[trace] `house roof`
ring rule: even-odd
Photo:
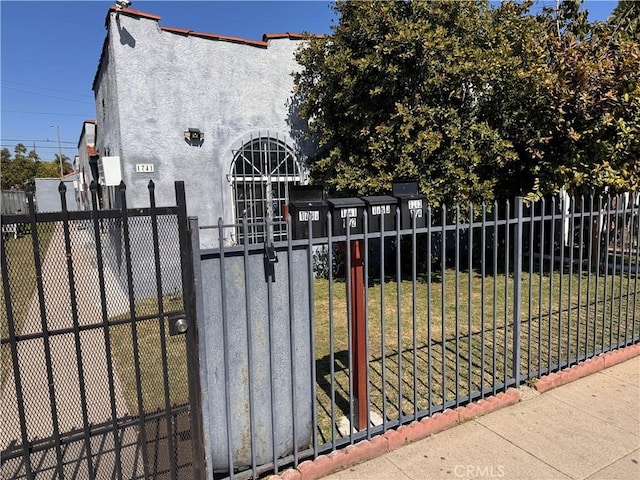
[[[212,33],[206,33],[180,28],[162,26],[160,29],[165,32],[175,34],[219,41],[228,42],[266,49],[270,40],[279,39],[301,40],[309,36],[298,33],[264,34],[261,40],[252,40],[239,37],[229,36]],[[109,8],[104,27],[108,27],[109,18],[111,13],[115,12],[121,15],[125,15],[138,18],[143,18],[158,21],[162,18],[157,15],[151,14],[128,8],[120,8],[113,6]],[[95,90],[96,83],[101,67],[107,45],[107,38],[105,38],[99,63],[92,87]]]

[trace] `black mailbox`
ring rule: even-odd
[[[362,199],[365,203],[368,216],[368,227],[370,232],[374,232],[381,231],[384,224],[384,231],[391,231],[395,229],[395,225],[396,211],[398,203],[398,199],[394,197],[386,195],[380,196],[372,196],[362,197]]]
[[[332,235],[347,235],[347,225],[351,234],[356,234],[363,233],[363,212],[365,205],[364,201],[358,198],[335,198],[326,200],[332,213]]]
[[[309,220],[311,220],[311,233],[313,238],[317,238],[326,236],[326,223],[328,207],[324,199],[324,187],[321,185],[307,185],[303,186],[289,186],[289,203],[288,208],[292,219],[293,239],[304,239],[309,238]]]
[[[426,227],[426,211],[427,205],[425,196],[418,193],[418,185],[416,181],[394,181],[392,185],[393,196],[399,200],[400,204],[401,229],[410,229],[413,228],[412,217],[415,217],[416,228]]]

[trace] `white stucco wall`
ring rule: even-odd
[[[122,178],[127,186],[127,199],[130,206],[148,206],[147,185],[150,179],[155,182],[157,205],[174,205],[174,180],[185,180],[189,215],[198,215],[201,225],[215,225],[221,215],[225,222],[233,222],[232,188],[227,179],[231,166],[233,150],[252,134],[259,133],[277,135],[291,145],[288,104],[293,88],[292,72],[299,68],[293,56],[301,41],[287,38],[269,40],[267,48],[170,32],[161,29],[157,20],[111,12],[107,20],[108,38],[94,86],[98,129],[96,146],[101,155],[121,156]],[[197,128],[205,134],[202,146],[193,146],[185,141],[184,134],[189,128]],[[150,164],[154,165],[154,173],[136,173],[136,164]]]

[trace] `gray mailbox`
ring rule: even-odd
[[[324,199],[324,187],[321,185],[307,185],[303,186],[293,186],[289,187],[289,202],[288,206],[292,221],[293,239],[304,239],[309,238],[309,221],[311,221],[311,233],[313,238],[323,237],[326,236],[326,223],[328,207]]]
[[[398,203],[398,199],[394,197],[386,195],[374,196],[361,197],[366,206],[368,217],[368,228],[370,232],[374,232],[381,231],[384,224],[384,231],[390,231],[395,229],[396,212]]]
[[[347,235],[347,226],[351,234],[356,234],[363,233],[363,212],[365,205],[364,201],[358,198],[335,198],[326,200],[332,213],[332,235]]]
[[[392,185],[393,196],[397,198],[400,204],[401,229],[410,229],[413,228],[412,217],[415,217],[416,228],[426,227],[426,197],[418,193],[418,185],[416,181],[394,181]]]

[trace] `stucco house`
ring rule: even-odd
[[[227,224],[240,220],[245,213],[250,220],[281,219],[290,186],[307,182],[305,160],[314,148],[299,141],[292,135],[290,98],[293,90],[293,72],[299,68],[294,53],[305,39],[299,34],[266,34],[258,41],[162,26],[158,16],[131,9],[111,7],[106,18],[107,33],[93,84],[96,104],[95,124],[85,122],[79,148],[79,170],[93,173],[85,177],[88,183],[97,176],[101,187],[101,204],[105,208],[118,206],[117,186],[121,180],[126,183],[128,206],[148,206],[148,182],[154,180],[158,206],[174,204],[174,180],[185,180],[189,215],[199,216],[201,226],[217,224],[219,217]],[[255,227],[247,235],[250,242],[264,242],[263,228]],[[236,243],[246,241],[233,229],[225,242]],[[214,246],[218,239],[201,236],[202,246]],[[274,233],[277,240],[280,234],[277,229]]]

